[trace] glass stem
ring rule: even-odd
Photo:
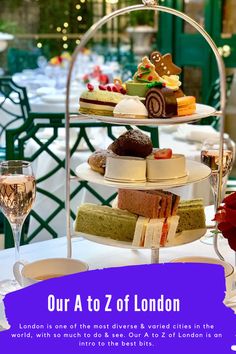
[[[19,224],[13,223],[15,224],[11,224],[13,235],[15,246],[15,259],[17,262],[20,258],[20,242],[21,238],[22,224],[23,223]]]

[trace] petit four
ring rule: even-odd
[[[107,150],[97,150],[90,155],[88,159],[88,164],[90,165],[91,169],[103,175],[104,175],[105,171],[106,161],[107,156],[111,153]]]
[[[135,96],[141,98],[139,99],[144,100],[148,89],[147,83],[134,82],[133,80],[130,80],[126,82],[126,84],[127,94],[131,96]]]
[[[191,200],[181,201],[179,204],[177,214],[180,218],[177,230],[177,232],[181,232],[185,230],[204,229],[206,226],[205,215],[203,201],[202,199],[195,199]]]
[[[122,156],[131,156],[144,158],[151,154],[152,152],[153,147],[152,143],[150,139],[147,135],[136,129],[134,129],[126,132],[118,137],[108,148],[116,154]]]
[[[155,72],[155,67],[148,58],[146,55],[145,57],[143,57],[141,62],[138,66],[138,70],[137,71],[134,75],[133,80],[134,78],[134,82],[149,83],[155,81],[159,81],[160,77],[156,71]]]
[[[192,115],[191,114],[195,113],[196,109],[196,98],[192,96],[185,96],[183,97],[177,98],[177,100],[178,110],[177,108],[178,114],[177,112],[178,116]]]
[[[79,207],[75,223],[75,231],[94,235],[101,236],[123,241],[132,241],[133,239],[136,223],[138,217],[136,215],[132,214],[127,211],[116,209],[107,206],[103,206],[87,203],[89,204],[84,204]]]
[[[130,156],[119,156],[114,154],[110,154],[112,155],[107,156],[106,162],[105,175],[105,179],[114,181],[125,182],[146,182],[146,160],[142,158]]]
[[[146,97],[145,104],[148,111],[148,114],[150,118],[167,118],[178,115],[177,114],[177,100],[172,90],[169,89],[160,84],[160,87],[153,87],[149,89],[146,95]]]
[[[155,151],[153,154],[147,157],[147,180],[152,182],[153,181],[163,180],[170,179],[179,178],[187,176],[186,164],[186,160],[184,155],[180,154],[174,154],[169,158],[165,159],[161,158],[156,159],[155,156]]]
[[[173,63],[171,54],[167,54],[163,55],[156,51],[151,54],[150,59],[146,56],[142,58],[132,79],[124,83],[119,79],[114,79],[114,83],[109,83],[101,84],[95,89],[91,82],[87,84],[88,91],[84,91],[80,98],[80,112],[86,114],[112,116],[129,119],[136,118],[170,118],[177,116],[192,115],[196,110],[196,102],[194,97],[190,96],[185,96],[181,88],[181,82],[179,76],[181,69]],[[129,96],[133,96],[132,100]],[[124,97],[124,101],[120,102]]]
[[[88,84],[88,90],[85,91],[81,94],[80,99],[80,106],[79,110],[81,113],[88,114],[101,115],[112,116],[113,114],[114,107],[116,106],[118,102],[122,100],[123,96],[123,94],[116,92],[105,90],[98,89],[94,89],[92,85]]]
[[[165,192],[160,190],[146,191],[138,190],[122,189],[118,189],[118,208],[123,210],[127,210],[135,214],[149,218],[159,218],[168,217],[176,214],[178,207],[180,197],[170,192]]]
[[[147,84],[152,82],[159,81],[160,81],[160,77],[159,76],[156,72],[155,70],[155,66],[151,63],[148,57],[144,57],[141,62],[138,66],[138,70],[137,71],[134,75],[132,80],[127,81],[126,84],[127,94],[133,96],[137,96],[143,99],[146,95],[148,88]]]
[[[145,97],[149,88],[149,84],[161,83],[167,88],[172,90],[175,97],[180,97],[184,96],[182,90],[180,90],[181,82],[178,75],[171,75],[163,74],[163,76],[159,75],[155,70],[154,65],[149,61],[147,57],[144,57],[138,67],[138,71],[134,75],[133,80],[126,81],[126,87],[128,95],[137,96],[141,98]]]
[[[155,69],[157,73],[161,76],[166,75],[170,76],[171,75],[179,75],[182,71],[182,69],[175,65],[172,60],[172,55],[170,54],[161,55],[161,53],[157,51],[156,51],[151,54],[151,62],[155,65]]]
[[[138,97],[132,96],[125,96],[115,107],[113,113],[114,117],[124,118],[128,118],[143,119],[148,117],[148,113],[146,108],[144,104],[142,103]]]

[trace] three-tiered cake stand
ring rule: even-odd
[[[226,80],[224,63],[218,51],[217,46],[205,30],[194,20],[185,14],[173,9],[158,5],[157,1],[151,0],[143,0],[143,4],[122,8],[104,17],[95,24],[87,31],[74,51],[70,65],[67,82],[66,109],[65,130],[66,128],[66,205],[67,257],[71,257],[72,252],[70,212],[70,202],[71,180],[76,178],[71,176],[70,145],[70,124],[71,120],[87,120],[88,118],[114,124],[155,126],[174,124],[189,123],[212,116],[220,116],[220,126],[219,171],[217,202],[218,207],[221,201],[221,197],[223,150],[223,141],[226,98]],[[71,116],[69,111],[70,87],[73,69],[75,65],[77,57],[81,49],[85,47],[87,43],[102,26],[111,20],[121,15],[135,11],[145,11],[148,10],[158,11],[171,14],[180,18],[187,22],[197,30],[205,39],[214,53],[217,62],[220,78],[221,110],[216,112],[215,108],[197,103],[196,113],[192,115],[179,118],[177,117],[169,119],[132,119],[118,118],[103,116],[78,114],[77,116]],[[188,168],[189,174],[187,179],[182,179],[157,183],[152,183],[148,182],[139,184],[111,182],[105,180],[104,177],[93,171],[90,168],[86,163],[79,166],[76,170],[76,174],[80,180],[86,180],[95,184],[119,188],[145,189],[167,189],[201,181],[209,177],[211,170],[203,164],[192,161],[188,161]],[[120,242],[113,241],[94,235],[83,235],[83,236],[92,241],[116,246],[132,248],[131,243],[124,245]],[[195,230],[195,232],[183,234],[173,246],[176,245],[194,241],[203,235]],[[155,263],[159,262],[159,248],[151,248],[151,262]],[[218,235],[216,234],[214,240],[214,248],[217,255],[221,260],[223,258],[218,249]]]

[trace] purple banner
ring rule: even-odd
[[[224,270],[221,266],[202,264],[181,264],[177,263],[116,268],[85,272],[75,275],[44,281],[38,284],[7,295],[4,300],[7,318],[11,328],[6,331],[0,333],[0,347],[2,352],[22,354],[72,353],[121,353],[200,354],[223,354],[232,353],[231,346],[236,345],[236,317],[231,309],[227,308],[223,303],[225,288]]]

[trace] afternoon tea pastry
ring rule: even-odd
[[[134,75],[133,80],[134,78],[134,82],[149,83],[155,81],[159,81],[160,78],[158,74],[155,70],[155,65],[153,65],[146,55],[145,57],[143,57],[141,62],[138,66],[138,70],[137,71]]]
[[[108,148],[116,154],[122,156],[132,156],[144,158],[151,154],[152,152],[153,147],[152,143],[150,139],[147,135],[136,129],[134,129],[126,132],[119,136]]]
[[[116,92],[106,90],[96,89],[90,84],[87,85],[88,89],[89,90],[83,91],[80,97],[80,105],[79,112],[86,114],[103,115],[108,116],[112,116],[114,108],[117,104],[123,97],[123,94]]]
[[[105,171],[106,162],[107,156],[111,153],[107,150],[97,150],[90,155],[88,159],[88,164],[90,165],[91,169],[103,175],[104,175]]]
[[[175,65],[172,60],[172,56],[170,53],[163,55],[160,52],[156,51],[152,53],[150,57],[151,61],[155,66],[155,69],[159,76],[167,75],[169,76],[172,75],[179,75],[182,71],[182,69]]]
[[[177,107],[178,112],[178,116],[181,116],[190,115],[194,113],[195,113],[196,109],[196,98],[193,96],[186,96],[178,98],[177,99],[177,103],[178,109]]]
[[[165,75],[161,77],[159,81],[164,84],[163,86],[174,91],[174,92],[178,91],[180,87],[182,84],[180,80],[178,75],[173,75],[169,76]]]
[[[171,90],[165,87],[164,88],[162,84],[159,84],[159,87],[155,86],[149,89],[146,95],[146,97],[145,104],[148,111],[148,114],[149,118],[169,118],[177,115],[177,100],[174,95],[173,90]]]
[[[125,96],[116,106],[114,109],[113,113],[114,117],[122,118],[126,118],[143,119],[148,117],[148,112],[145,106],[140,100],[138,97],[132,96]]]
[[[144,98],[148,89],[148,88],[147,84],[152,82],[159,81],[160,81],[160,77],[159,76],[156,72],[155,70],[155,66],[151,63],[147,56],[143,58],[141,62],[138,66],[138,70],[137,71],[134,75],[132,80],[127,81],[126,84],[127,94],[131,96],[137,96],[141,98]]]
[[[147,157],[147,181],[154,182],[160,180],[165,180],[179,178],[187,176],[186,161],[185,156],[181,154],[173,154],[168,158],[159,158],[157,153],[155,152]],[[162,150],[167,150],[166,148]]]
[[[115,154],[111,154],[106,158],[105,179],[112,181],[125,182],[133,183],[131,182],[146,182],[146,160],[143,158],[131,156],[119,156]]]

